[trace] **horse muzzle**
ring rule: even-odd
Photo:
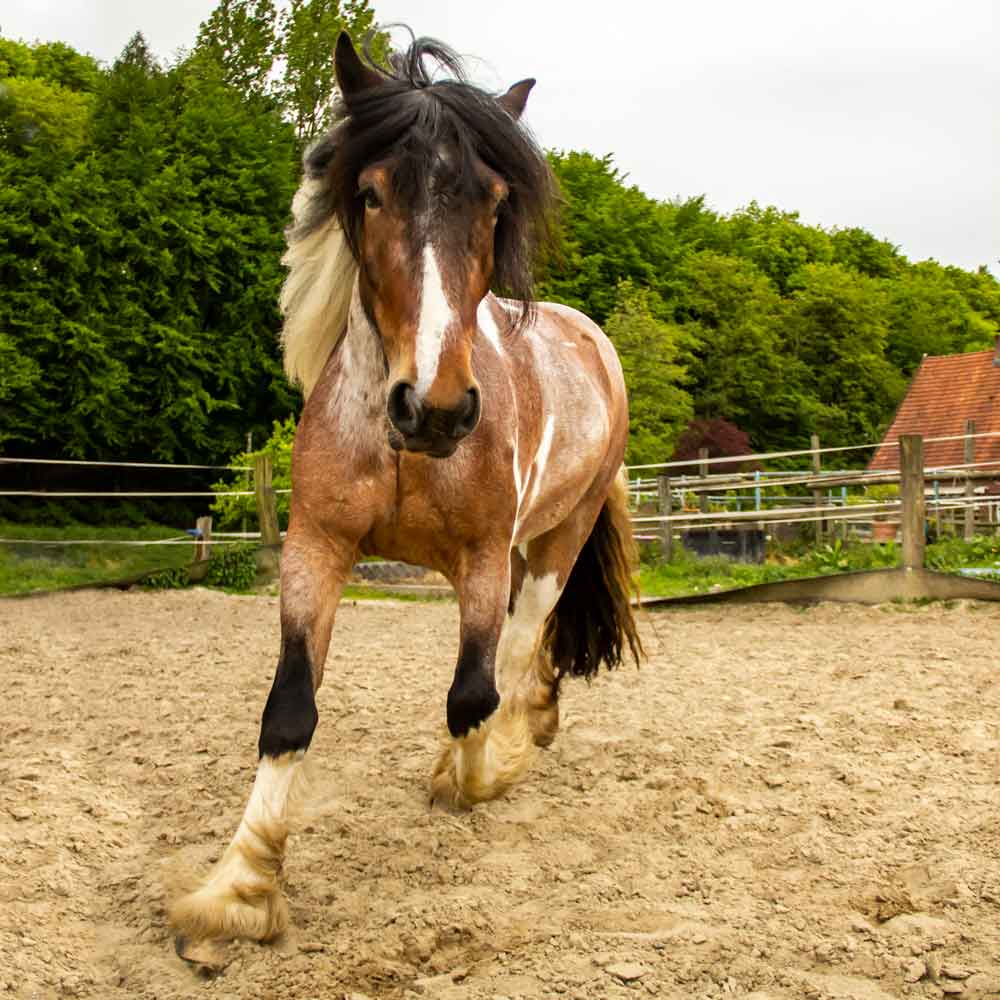
[[[429,406],[420,400],[414,387],[408,383],[400,381],[393,386],[388,395],[387,411],[393,430],[389,435],[389,443],[392,449],[423,453],[435,458],[447,458],[453,454],[461,440],[470,434],[477,427],[481,414],[481,402],[479,390],[474,386],[467,391],[458,406],[450,409]]]

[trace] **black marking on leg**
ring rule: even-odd
[[[469,638],[463,641],[453,683],[449,691],[447,701],[447,719],[449,731],[453,737],[461,737],[480,724],[496,710],[501,702],[492,675],[492,656],[486,643],[479,639]]]
[[[513,548],[511,552],[511,578],[510,591],[507,609],[507,614],[510,616],[514,614],[518,597],[522,588],[527,565],[527,561],[517,548]]]
[[[260,756],[277,756],[286,752],[303,750],[308,747],[318,721],[313,685],[312,672],[304,636],[296,636],[284,640],[276,674],[262,716],[259,743]]]

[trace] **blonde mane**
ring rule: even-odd
[[[335,215],[301,235],[303,221],[310,215],[310,203],[320,184],[307,177],[303,181],[292,202],[293,224],[289,231],[288,248],[282,259],[289,272],[282,288],[279,303],[284,319],[281,337],[285,373],[289,379],[300,386],[306,399],[321,375],[331,353],[346,329],[357,265]]]

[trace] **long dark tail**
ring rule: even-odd
[[[589,537],[577,558],[561,595],[545,626],[544,642],[550,653],[557,678],[570,674],[589,678],[597,673],[603,661],[609,669],[621,665],[626,642],[637,665],[644,653],[634,618],[630,597],[637,591],[633,575],[639,561],[627,505],[627,487],[622,477],[617,477]]]

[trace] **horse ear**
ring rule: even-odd
[[[335,51],[335,70],[338,87],[344,98],[349,99],[358,93],[383,83],[383,77],[374,69],[364,63],[358,54],[347,31],[342,31],[338,38]]]
[[[507,92],[498,98],[499,102],[516,121],[521,118],[529,95],[536,82],[532,77],[513,84]]]

